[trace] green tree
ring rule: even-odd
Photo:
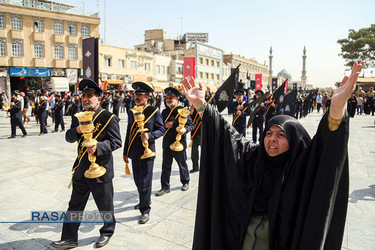
[[[371,67],[375,66],[375,24],[373,24],[368,28],[363,28],[356,31],[352,29],[349,30],[348,39],[341,39],[337,41],[341,46],[341,52],[339,55],[343,57],[346,62],[346,66],[352,67],[355,62],[362,61],[366,61],[364,67]]]

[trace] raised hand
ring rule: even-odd
[[[190,81],[185,77],[182,82],[183,83],[182,88],[186,98],[190,101],[189,102],[193,104],[196,109],[200,108],[204,105],[205,101],[205,91],[201,83],[200,82],[198,87],[196,84],[194,78],[190,79],[192,80]]]
[[[331,99],[330,113],[329,114],[332,119],[336,119],[337,120],[342,119],[343,116],[345,111],[345,106],[347,101],[355,90],[358,77],[361,71],[364,64],[364,60],[359,63],[356,62],[353,66],[352,71],[349,77],[347,76],[344,77],[340,86],[335,91]]]

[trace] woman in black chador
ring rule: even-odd
[[[349,120],[345,108],[346,102],[354,91],[356,82],[364,62],[354,64],[350,77],[345,77],[331,99],[331,108],[322,118],[316,134],[312,139],[300,123],[292,117],[282,115],[274,117],[267,123],[260,145],[253,145],[243,137],[214,109],[209,105],[205,104],[203,87],[185,79],[183,89],[186,96],[202,116],[202,148],[198,197],[193,249],[312,249],[327,249],[332,250],[341,249],[347,209],[349,180],[347,144],[349,132]]]

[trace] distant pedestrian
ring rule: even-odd
[[[9,139],[16,138],[16,127],[18,126],[21,130],[23,134],[22,138],[23,137],[27,136],[27,133],[22,122],[21,102],[18,100],[17,99],[17,95],[16,93],[12,93],[10,107],[9,113],[10,111],[11,125],[11,136],[7,138]]]

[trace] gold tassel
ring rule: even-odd
[[[70,189],[72,185],[73,175],[75,173],[73,173],[69,184],[68,187],[68,189]]]
[[[126,175],[130,175],[131,174],[128,166],[128,162],[126,162],[125,173]]]
[[[252,128],[252,124],[250,124],[250,128]]]
[[[193,140],[192,139],[188,147],[191,148],[193,144]]]

